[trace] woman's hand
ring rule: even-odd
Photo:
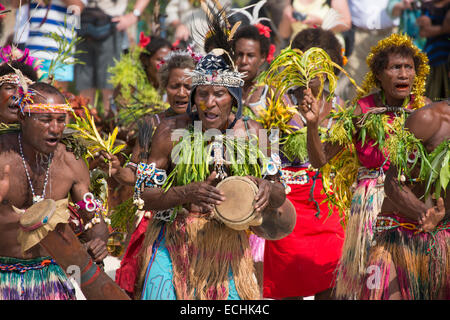
[[[105,241],[104,241],[99,238],[96,238],[84,244],[86,245],[85,246],[87,251],[94,261],[95,262],[102,262],[108,255],[109,254],[107,248]]]
[[[299,106],[299,110],[306,120],[308,124],[318,124],[319,122],[320,110],[319,104],[316,98],[314,97],[310,88],[306,89],[304,89],[304,93],[303,98],[300,102]]]
[[[258,188],[258,192],[255,197],[255,203],[254,208],[256,212],[256,213],[260,213],[266,209],[269,204],[270,195],[272,186],[272,183],[267,180],[251,176],[247,176],[250,180],[256,184]]]
[[[116,175],[119,170],[121,169],[121,165],[119,160],[117,156],[115,155],[110,154],[104,151],[100,151],[100,157],[99,168],[108,173],[112,176]]]
[[[212,174],[203,182],[195,182],[187,185],[187,198],[191,204],[195,205],[201,208],[203,212],[208,212],[212,211],[215,205],[220,205],[225,199],[225,197],[221,191],[214,186],[213,187],[216,177],[216,172],[212,172]]]

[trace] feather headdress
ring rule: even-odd
[[[238,110],[236,114],[236,118],[240,118],[242,114],[242,86],[244,85],[243,74],[239,72],[234,64],[232,57],[234,56],[232,41],[233,37],[238,25],[231,28],[226,17],[226,8],[219,7],[217,8],[208,8],[207,21],[209,30],[205,36],[205,51],[208,52],[198,63],[195,69],[188,74],[192,77],[192,87],[190,100],[187,111],[191,112],[195,90],[198,85],[206,85],[223,86],[227,88],[230,93],[235,99],[238,106]]]

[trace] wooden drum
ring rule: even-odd
[[[50,199],[46,199],[35,204],[26,210],[22,215],[20,219],[21,231],[20,229],[18,239],[22,246],[22,251],[39,243],[58,264],[65,271],[78,269],[80,277],[80,288],[87,300],[130,300],[129,296],[100,268],[96,265],[76,236],[68,224],[69,216],[67,205],[67,199],[56,201]]]
[[[254,211],[255,197],[258,191],[256,184],[246,177],[232,176],[221,181],[216,187],[224,193],[226,200],[219,205],[216,205],[214,210],[215,214],[215,217],[229,227],[236,230],[244,230],[251,226],[256,226],[261,224],[262,220],[261,216],[257,216]]]

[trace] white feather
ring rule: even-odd
[[[234,8],[230,10],[232,13],[228,15],[228,18],[237,13],[240,13],[244,15],[248,18],[250,24],[253,25],[257,24],[261,21],[270,21],[270,19],[263,17],[259,18],[259,12],[263,6],[267,1],[268,0],[262,0],[254,4],[238,9]],[[252,14],[250,14],[247,10],[247,9],[252,8],[253,6]]]
[[[342,15],[334,9],[330,8],[325,15],[322,23],[321,28],[325,30],[330,30],[339,25],[346,25],[341,21]]]

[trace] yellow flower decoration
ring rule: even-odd
[[[397,46],[405,46],[411,48],[414,53],[414,58],[418,57],[421,62],[420,66],[416,66],[416,74],[413,85],[412,92],[410,92],[416,96],[412,105],[413,109],[419,108],[424,106],[425,102],[424,98],[426,81],[430,68],[428,63],[428,59],[425,53],[421,52],[419,48],[415,46],[410,37],[405,34],[398,34],[394,33],[384,39],[380,40],[377,45],[372,47],[370,52],[366,60],[367,65],[371,68],[375,56],[390,47]],[[352,104],[355,103],[363,97],[369,94],[373,89],[377,87],[376,78],[372,71],[369,71],[366,75],[361,86],[362,90],[357,95]]]

